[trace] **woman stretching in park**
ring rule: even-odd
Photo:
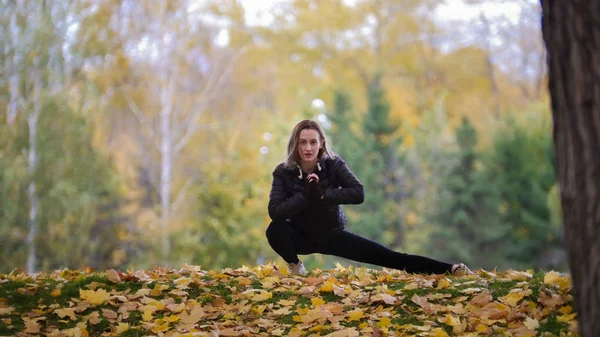
[[[450,264],[422,256],[400,253],[387,248],[380,244],[345,230],[346,218],[340,205],[345,204],[361,204],[364,199],[364,190],[362,185],[340,156],[333,153],[329,147],[325,133],[317,122],[310,120],[303,120],[294,127],[289,140],[286,160],[275,168],[268,207],[268,211],[272,221],[265,232],[270,245],[288,264],[290,272],[301,275],[306,275],[307,271],[298,256],[316,253],[336,256],[359,262],[401,270],[411,273],[443,274],[448,273],[457,276],[473,274],[465,264]]]

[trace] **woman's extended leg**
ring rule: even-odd
[[[452,271],[453,264],[447,263],[421,256],[396,252],[378,243],[347,231],[344,231],[319,247],[319,253],[338,256],[359,262],[371,264],[401,270],[412,273],[428,273],[441,274]]]
[[[280,255],[287,263],[297,264],[299,261],[298,254],[304,255],[314,253],[316,252],[316,248],[292,227],[291,223],[287,221],[277,222],[271,222],[266,231],[268,242],[274,251]]]

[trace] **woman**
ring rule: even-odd
[[[325,133],[317,122],[310,120],[303,120],[296,125],[291,134],[288,144],[286,161],[275,168],[268,207],[268,211],[272,221],[266,231],[269,244],[288,264],[290,271],[295,274],[306,275],[306,269],[297,256],[318,253],[336,256],[364,263],[402,270],[412,273],[450,273],[457,276],[473,274],[464,264],[451,264],[420,256],[396,252],[385,247],[380,244],[345,230],[346,219],[340,204],[361,204],[364,200],[364,190],[362,185],[340,157],[333,153],[329,147]]]

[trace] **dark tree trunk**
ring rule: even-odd
[[[573,284],[580,333],[582,337],[600,337],[600,0],[542,0],[543,15],[542,20],[542,30],[548,53],[547,57],[552,110],[554,125],[553,135],[557,159],[557,171],[560,187],[563,212],[566,247]]]

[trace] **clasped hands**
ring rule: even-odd
[[[324,194],[321,189],[319,185],[319,177],[316,173],[312,173],[307,176],[305,186],[305,195],[311,198],[323,200],[324,198]]]

